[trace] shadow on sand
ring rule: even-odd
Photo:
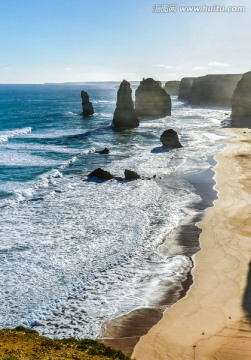
[[[243,307],[249,318],[251,321],[251,260],[249,263],[249,270],[247,278],[247,284],[243,298]]]

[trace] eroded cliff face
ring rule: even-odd
[[[250,118],[250,126],[251,124],[251,71],[244,74],[238,83],[233,94],[232,101],[232,119],[241,118],[245,119],[246,118]]]
[[[179,92],[180,81],[167,81],[165,84],[165,91],[171,96],[178,96]]]
[[[114,129],[117,130],[123,130],[133,128],[135,128],[139,126],[139,121],[136,114],[132,98],[132,91],[130,85],[130,83],[125,80],[123,80],[118,90],[117,97],[117,101],[116,108],[114,114],[113,121]]]
[[[195,78],[193,77],[184,77],[186,78],[182,78],[180,83],[179,88],[178,99],[181,100],[189,100],[190,98],[191,91],[193,83]]]
[[[82,105],[82,113],[84,117],[89,116],[94,114],[94,111],[92,103],[89,100],[89,96],[87,92],[83,91],[81,91]]]
[[[218,74],[216,75],[208,75],[200,77],[194,79],[193,84],[191,90],[190,99],[190,103],[193,105],[219,106],[226,107],[230,107],[232,99],[233,93],[238,83],[242,76],[241,74],[228,74],[224,75]]]
[[[137,115],[141,116],[152,117],[163,117],[171,114],[171,100],[170,95],[166,93],[166,92],[162,87],[160,82],[155,80],[151,78],[148,78],[141,81],[139,86],[136,91],[135,95],[136,99],[135,103],[135,107]]]

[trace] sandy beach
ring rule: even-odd
[[[214,202],[214,206],[207,210],[205,219],[197,224],[202,230],[200,237],[201,250],[193,256],[194,267],[192,271],[194,282],[186,296],[164,312],[163,318],[137,343],[132,356],[138,360],[170,359],[177,360],[195,359],[202,360],[206,359],[229,360],[247,360],[251,358],[251,277],[250,273],[251,243],[250,239],[251,231],[251,207],[250,203],[251,181],[251,157],[250,153],[251,143],[251,131],[247,129],[223,129],[231,138],[226,142],[227,146],[216,156],[215,177],[218,199]]]

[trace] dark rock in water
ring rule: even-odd
[[[45,200],[44,199],[43,197],[36,197],[38,198],[32,198],[28,200],[32,202],[33,202]]]
[[[98,168],[96,169],[89,174],[88,173],[88,178],[96,177],[97,178],[105,181],[114,179],[116,177],[114,176],[110,173],[111,172],[106,171],[101,168]]]
[[[36,320],[31,323],[31,328],[37,327],[41,327],[45,325],[44,324]]]
[[[171,96],[178,96],[179,92],[180,81],[169,81],[165,83],[165,91]]]
[[[94,111],[92,103],[89,100],[89,96],[87,92],[83,91],[81,91],[82,105],[82,115],[85,116],[89,116],[94,114]]]
[[[190,98],[190,103],[193,105],[218,106],[226,107],[231,106],[231,102],[234,91],[239,81],[243,75],[229,74],[224,75],[218,74],[216,75],[208,75],[200,77],[194,79],[191,91]]]
[[[106,154],[104,155],[109,154],[109,149],[107,148],[102,149],[104,150],[96,150],[95,153],[102,154]]]
[[[135,103],[135,108],[138,116],[155,117],[163,117],[171,114],[171,100],[170,95],[166,93],[166,92],[162,87],[160,82],[155,80],[151,78],[147,78],[142,80],[135,93],[136,100]]]
[[[178,99],[181,100],[189,100],[190,98],[191,91],[193,83],[195,78],[193,77],[184,77],[186,78],[182,78],[180,83],[179,90]]]
[[[131,181],[136,180],[141,178],[140,175],[135,172],[131,170],[125,169],[124,173],[125,175],[125,179],[129,181]]]
[[[163,132],[160,138],[161,141],[163,146],[165,147],[172,148],[181,148],[182,146],[179,141],[178,135],[177,132],[172,129],[168,129]]]
[[[232,102],[232,119],[237,119],[241,120],[245,120],[245,123],[249,128],[251,124],[251,71],[244,74],[241,79],[238,83],[233,95]]]
[[[135,128],[139,126],[139,120],[134,109],[134,106],[132,98],[132,91],[130,85],[130,83],[125,80],[124,79],[120,85],[117,95],[117,101],[116,108],[114,114],[113,121],[114,129],[117,130],[123,130],[128,129]]]

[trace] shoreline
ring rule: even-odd
[[[143,336],[134,348],[133,356],[138,360],[162,360],[171,359],[175,360],[192,359],[204,360],[209,359],[225,360],[250,359],[251,339],[251,277],[250,262],[251,244],[250,240],[251,230],[250,202],[251,182],[248,177],[251,173],[250,156],[251,134],[250,129],[222,129],[226,134],[235,137],[223,142],[228,145],[216,155],[215,177],[216,183],[215,188],[218,193],[218,199],[214,202],[214,206],[207,209],[205,218],[197,224],[202,231],[200,238],[201,250],[192,257],[195,265],[192,271],[194,281],[186,296],[167,309],[158,324],[151,328],[147,335]]]
[[[162,243],[157,246],[160,252],[167,256],[184,255],[188,257],[192,263],[191,268],[183,282],[178,283],[171,289],[167,286],[165,291],[160,294],[158,303],[154,306],[138,308],[128,313],[109,320],[103,324],[99,340],[103,342],[105,345],[121,351],[127,356],[131,356],[136,345],[142,336],[146,334],[155,325],[160,321],[165,310],[169,308],[175,303],[185,296],[193,282],[191,272],[194,265],[191,257],[200,250],[199,243],[199,238],[201,231],[196,225],[197,222],[202,220],[205,215],[205,211],[209,206],[213,206],[213,202],[216,198],[217,194],[213,188],[214,182],[213,178],[214,172],[210,168],[199,172],[186,175],[180,177],[184,180],[189,182],[194,188],[196,194],[200,196],[201,201],[193,203],[189,206],[186,218],[164,238]],[[208,160],[210,165],[215,165],[211,156]],[[170,254],[170,243],[174,249]]]

